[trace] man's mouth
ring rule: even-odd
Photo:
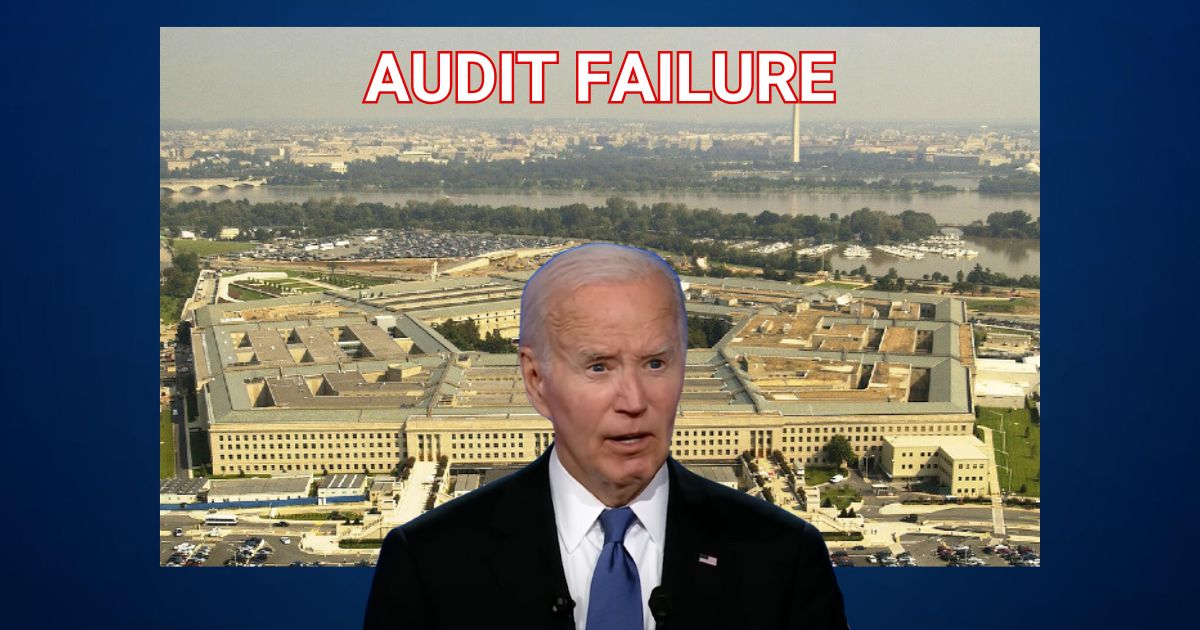
[[[649,438],[651,434],[642,432],[644,433],[633,433],[615,436],[608,438],[610,440],[617,443],[617,444],[629,446],[636,445],[645,439]]]

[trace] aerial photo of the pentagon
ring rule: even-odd
[[[467,255],[385,259],[366,254],[401,236],[383,229],[343,235],[316,256],[291,256],[309,246],[302,242],[253,245],[253,250],[207,257],[177,326],[163,326],[165,438],[160,489],[160,552],[164,566],[370,565],[387,530],[504,476],[539,456],[555,440],[551,424],[528,404],[515,354],[522,286],[542,262],[578,241],[463,235]],[[699,474],[777,505],[811,522],[826,536],[836,566],[1031,565],[1040,542],[1040,499],[1013,483],[1013,465],[997,464],[1023,438],[1005,416],[1038,412],[1036,338],[1016,327],[973,322],[967,299],[941,293],[882,291],[863,281],[833,281],[825,271],[783,282],[753,276],[707,277],[707,260],[664,254],[680,271],[691,333],[671,455]]]

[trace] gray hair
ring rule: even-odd
[[[657,274],[672,288],[671,293],[678,307],[680,347],[686,353],[688,333],[687,315],[684,296],[678,275],[667,262],[652,252],[633,247],[609,243],[589,243],[568,249],[555,255],[535,272],[526,283],[521,298],[519,339],[521,346],[531,347],[544,370],[549,368],[549,345],[543,342],[547,305],[552,297],[565,295],[587,285],[639,280]]]

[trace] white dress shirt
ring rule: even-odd
[[[576,605],[573,612],[576,630],[586,630],[589,591],[595,566],[604,542],[604,534],[598,518],[606,506],[578,482],[562,465],[556,448],[551,452],[549,479],[561,558],[570,594]],[[665,539],[669,484],[665,461],[645,489],[627,505],[637,517],[627,531],[623,543],[638,568],[642,600],[644,630],[653,630],[655,625],[648,604],[651,591],[660,584]]]

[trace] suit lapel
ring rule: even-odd
[[[721,538],[712,528],[712,521],[716,515],[707,508],[705,497],[694,476],[673,459],[668,459],[668,467],[670,482],[667,523],[666,544],[664,552],[662,586],[671,597],[673,625],[691,620],[702,624],[716,622],[721,610],[723,577],[728,574],[728,566],[734,559],[725,555]]]
[[[556,598],[569,595],[557,541],[557,531],[550,492],[547,450],[537,461],[513,475],[522,475],[508,486],[505,496],[498,501],[492,520],[493,545],[489,564],[497,590],[505,593],[514,613],[529,620],[530,612],[544,613],[547,625],[555,620],[551,608]]]

